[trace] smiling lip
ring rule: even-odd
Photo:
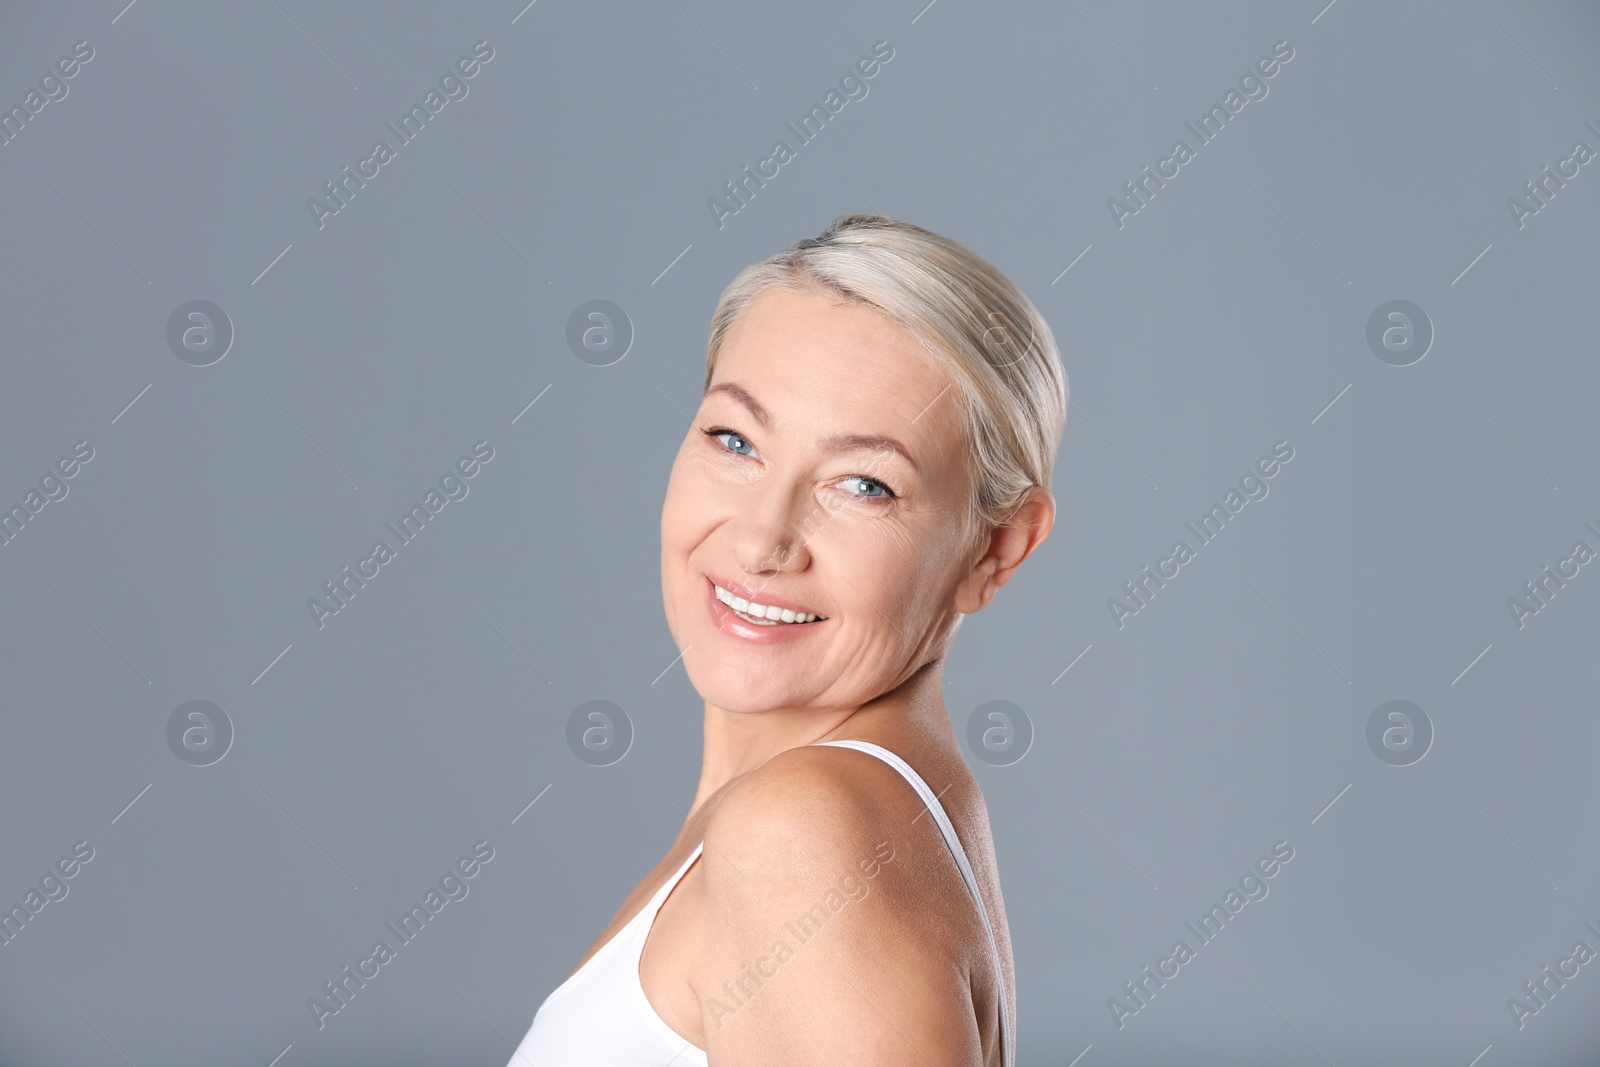
[[[775,606],[781,609],[787,609],[799,614],[813,614],[819,616],[818,622],[827,617],[805,606],[774,595],[765,591],[752,588],[742,583],[728,580],[718,576],[708,575],[708,581],[737,597],[762,606]]]
[[[805,610],[790,602],[758,594],[754,599],[747,594],[755,591],[738,583],[727,584],[707,577],[705,599],[712,624],[718,631],[751,644],[773,644],[797,639],[825,624],[828,620],[821,617],[810,623],[786,623],[776,622],[764,624],[747,621],[716,596],[716,586],[721,586],[737,596],[762,605],[770,601],[778,607],[793,610]]]

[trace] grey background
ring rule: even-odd
[[[0,901],[9,909],[79,839],[96,855],[0,954],[0,1063],[498,1064],[679,826],[697,777],[701,711],[661,616],[658,529],[666,472],[697,400],[709,312],[733,273],[850,211],[879,210],[963,240],[1020,283],[1059,338],[1074,401],[1058,463],[1056,532],[996,602],[964,625],[946,684],[957,732],[986,700],[1014,700],[1034,724],[1033,748],[1010,767],[972,761],[988,799],[1016,950],[1021,1064],[1571,1064],[1600,1062],[1600,963],[1591,963],[1519,1030],[1506,1001],[1600,925],[1595,708],[1600,565],[1588,565],[1520,629],[1506,602],[1600,523],[1593,318],[1600,163],[1590,163],[1520,230],[1505,202],[1600,124],[1600,13],[1587,3],[970,4],[495,3],[8,3],[0,15],[0,104],[9,110],[80,39],[95,56],[1,153],[0,501],[9,509],[80,439],[95,456],[0,554],[4,670],[0,805]],[[469,889],[319,1031],[306,1002],[480,839],[496,849]],[[1280,839],[1296,850],[1270,887],[1120,1030],[1107,1004]],[[1295,450],[1270,487],[1120,630],[1106,604],[1281,439]],[[496,458],[322,630],[305,604],[483,439]],[[481,39],[495,58],[320,231],[305,205]],[[895,51],[868,87],[720,230],[706,205],[881,39]],[[1295,58],[1121,230],[1106,205],[1282,39]],[[635,729],[625,759],[594,768],[567,749],[567,717],[591,698],[619,703]],[[1425,359],[1395,368],[1366,346],[1367,317],[1392,298],[1418,303],[1437,333]],[[1421,763],[1387,766],[1367,747],[1367,717],[1392,698],[1420,704],[1436,734]],[[625,359],[595,368],[567,347],[568,315],[591,298],[615,301],[636,332]],[[194,298],[218,303],[236,334],[220,363],[188,366],[165,343],[168,315]],[[195,698],[221,705],[236,734],[221,762],[190,767],[167,746],[168,717]]]

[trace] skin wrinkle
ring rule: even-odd
[[[887,523],[885,531],[893,540],[893,546],[899,550],[899,559],[903,562],[929,558],[944,559],[949,549],[950,537],[929,546],[919,546],[912,530],[902,523]],[[919,414],[910,421],[919,421],[933,402],[953,391],[945,368],[930,360],[926,366],[926,371],[941,383],[932,401],[918,406]],[[895,620],[895,615],[886,610],[869,595],[864,593],[852,583],[847,575],[841,574],[840,578],[878,611],[881,618],[904,638],[909,646],[916,642],[907,636]],[[883,369],[892,364],[892,360],[880,349],[874,348],[865,357]],[[904,506],[914,509],[919,505],[918,495],[906,492],[906,486],[901,486]],[[850,505],[846,504],[828,514],[830,519]],[[717,382],[707,393],[720,392],[718,386],[726,383]],[[859,304],[847,305],[833,304],[837,307],[864,307]],[[901,676],[889,688],[906,680]],[[885,466],[894,466],[894,460],[887,460]],[[945,533],[947,528],[940,526],[939,533]],[[887,477],[891,484],[900,480]],[[925,608],[925,604],[917,604],[917,609]],[[953,624],[959,627],[959,616]],[[908,654],[919,649],[907,649]],[[930,598],[937,593],[930,591]],[[913,470],[918,468],[912,461]],[[825,510],[827,505],[819,505]]]
[[[942,696],[942,664],[964,616],[982,609],[1050,532],[1055,501],[1036,486],[1009,528],[988,531],[970,524],[974,472],[965,416],[951,372],[910,333],[870,305],[833,299],[823,292],[768,289],[755,298],[726,332],[708,387],[675,459],[661,513],[663,600],[667,621],[690,681],[704,701],[704,755],[697,791],[674,846],[618,911],[612,930],[628,920],[701,841],[705,848],[664,901],[641,953],[640,978],[648,999],[669,1026],[722,1062],[819,1063],[842,1040],[865,1063],[974,1063],[998,1041],[997,999],[1013,1005],[1010,941],[983,801],[957,743]],[[773,997],[758,996],[716,1026],[705,1005],[743,965],[770,952],[772,931],[803,911],[885,838],[896,856],[771,978]],[[826,616],[783,642],[757,645],[717,630],[707,609],[707,573],[747,584]],[[934,820],[901,775],[873,755],[811,744],[844,737],[873,741],[906,759],[927,780],[955,823],[984,895],[1006,972],[1001,987],[980,918]],[[832,455],[816,446],[831,435],[893,436],[918,459],[916,467],[881,450]],[[736,383],[767,410],[769,426],[759,420],[720,383]],[[897,498],[880,500],[857,477],[891,486]]]

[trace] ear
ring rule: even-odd
[[[987,546],[970,571],[957,587],[954,607],[963,614],[973,614],[988,604],[1000,587],[1009,581],[1019,567],[1049,535],[1055,519],[1055,500],[1047,488],[1035,485],[1028,492],[1008,523],[992,530],[988,536]]]

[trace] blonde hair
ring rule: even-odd
[[[963,244],[910,223],[875,214],[841,214],[816,237],[802,239],[780,253],[743,269],[723,291],[710,322],[705,389],[710,387],[720,348],[737,319],[763,290],[830,291],[848,301],[875,307],[915,337],[954,377],[972,458],[973,489],[967,515],[969,542],[975,548],[990,528],[1006,524],[1034,484],[1048,489],[1068,405],[1067,380],[1050,327],[1027,296],[1000,271]]]

